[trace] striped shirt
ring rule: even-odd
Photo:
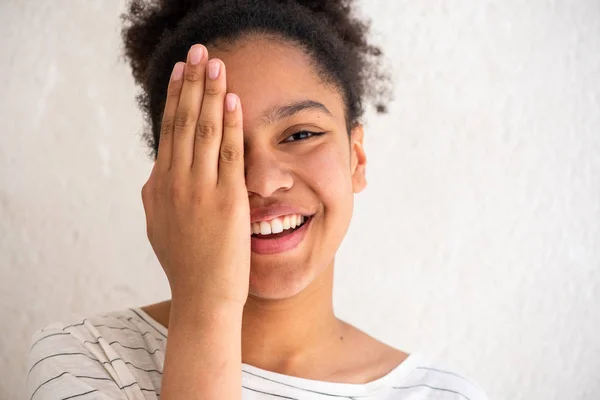
[[[128,308],[123,310],[100,314],[67,323],[53,323],[34,333],[28,355],[27,396],[28,400],[65,400],[70,399],[93,400],[159,400],[167,336],[167,329],[139,308]],[[427,358],[419,353],[412,353],[394,369],[379,379],[363,384],[338,383],[314,380],[280,374],[242,363],[242,400],[318,399],[405,400],[435,399],[440,400],[488,400],[481,388],[466,377],[429,362]]]

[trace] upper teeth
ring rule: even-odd
[[[268,221],[264,221],[256,222],[251,224],[252,230],[252,234],[259,234],[264,235],[281,233],[283,230],[295,228],[305,222],[307,218],[301,215],[297,214],[293,214],[285,216],[278,217]]]

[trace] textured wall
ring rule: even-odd
[[[367,1],[362,1],[394,70],[397,97],[386,117],[367,116],[368,189],[358,196],[354,219],[337,261],[335,303],[339,315],[392,345],[408,351],[420,351],[440,359],[477,380],[494,399],[596,399],[600,398],[600,103],[600,4],[597,0],[411,1],[407,0]],[[0,399],[20,399],[26,372],[24,362],[32,330],[73,313],[91,313],[153,302],[169,297],[168,285],[147,241],[140,190],[152,167],[139,136],[142,118],[134,103],[135,88],[126,65],[119,60],[119,19],[123,1],[4,1],[0,2],[0,118],[3,127],[0,136],[0,311],[6,326],[0,333]]]

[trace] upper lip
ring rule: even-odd
[[[266,221],[282,216],[293,214],[298,214],[309,217],[313,214],[297,207],[292,205],[286,204],[271,205],[273,206],[255,208],[251,210],[250,215],[250,219],[251,223],[262,221]]]

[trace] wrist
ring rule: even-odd
[[[241,324],[244,305],[236,301],[229,301],[222,299],[209,298],[203,299],[184,297],[174,297],[171,300],[169,319],[169,328],[174,324],[178,326],[184,325],[203,326],[215,324],[222,325],[232,325]]]
[[[190,283],[179,283],[176,285],[169,281],[171,296],[171,303],[177,303],[178,308],[198,307],[229,308],[239,308],[243,309],[248,297],[248,293],[233,293],[222,290],[215,290],[201,285]]]

